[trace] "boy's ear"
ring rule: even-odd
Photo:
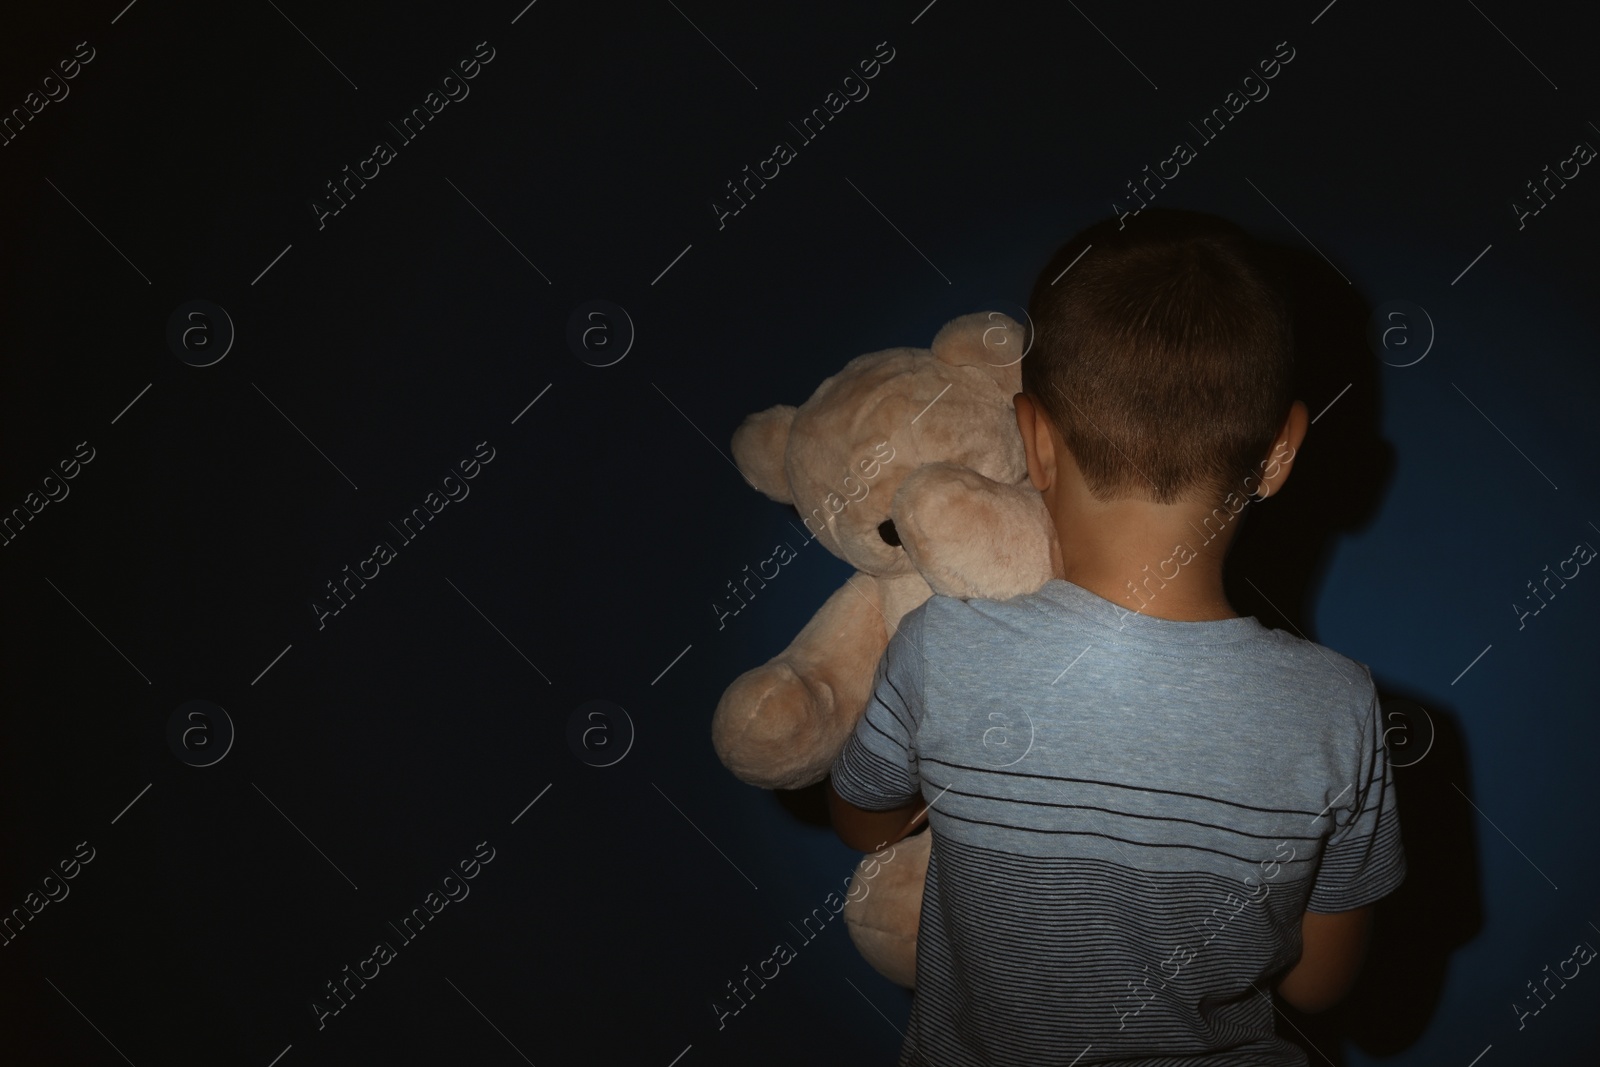
[[[794,504],[785,469],[785,459],[790,430],[798,408],[790,405],[777,405],[747,417],[734,433],[731,444],[735,465],[753,487],[778,503]]]
[[[1295,458],[1307,432],[1309,424],[1307,406],[1297,399],[1292,405],[1268,456],[1262,462],[1261,485],[1256,496],[1263,500],[1280,491],[1288,478]]]
[[[1030,481],[1034,488],[1042,492],[1050,488],[1054,481],[1055,467],[1054,443],[1051,439],[1048,417],[1034,399],[1024,392],[1018,392],[1012,399],[1024,447]]]

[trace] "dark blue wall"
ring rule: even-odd
[[[1154,202],[1224,214],[1277,245],[1298,299],[1312,429],[1293,485],[1252,520],[1233,560],[1235,605],[1369,663],[1390,703],[1411,878],[1382,909],[1372,963],[1350,1004],[1324,1017],[1283,1017],[1320,1063],[1591,1063],[1600,981],[1583,973],[1519,1030],[1513,1003],[1581,941],[1600,944],[1594,840],[1595,643],[1600,581],[1585,569],[1534,617],[1526,585],[1600,535],[1594,488],[1598,178],[1587,167],[1521,225],[1511,203],[1580,141],[1600,145],[1588,30],[1571,10],[1508,5],[1036,5],[663,4],[231,5],[110,1],[12,14],[0,45],[0,107],[34,106],[0,149],[4,370],[0,507],[40,507],[0,548],[4,617],[1,908],[38,907],[0,946],[1,1060],[23,1063],[821,1063],[893,1063],[910,998],[866,967],[835,923],[720,1030],[708,1002],[842,883],[856,859],[828,830],[816,789],[779,797],[735,782],[710,750],[709,716],[724,685],[780,649],[848,571],[814,545],[721,631],[711,605],[727,581],[792,534],[788,511],[751,492],[720,453],[746,413],[804,397],[854,354],[929,340],[956,314],[1019,301],[1058,242],[1092,220],[1135,206],[1124,186],[1187,139],[1198,152]],[[895,58],[741,213],[719,221],[711,203],[882,42]],[[620,363],[585,364],[566,340],[571,315],[597,298],[623,307],[637,336]],[[586,766],[568,740],[572,715],[593,699],[625,708],[633,744],[614,766]],[[409,145],[388,128],[485,40],[494,57]],[[494,457],[410,544],[389,529],[483,442]],[[1265,58],[1294,56],[1211,144],[1191,128]],[[320,1029],[311,1002],[386,939],[397,953]],[[319,219],[311,202],[385,138],[396,153],[341,211]],[[209,301],[208,344],[233,343],[214,365],[167,338],[174,314],[189,300]],[[385,539],[397,553],[336,616],[311,604]],[[446,884],[456,894],[410,943],[390,927]],[[188,721],[192,699],[226,709]],[[1371,324],[1402,327],[1373,348]]]

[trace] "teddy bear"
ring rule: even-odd
[[[732,437],[733,462],[753,487],[776,502],[792,505],[811,536],[856,570],[779,655],[739,676],[724,692],[713,715],[712,742],[724,765],[746,783],[770,789],[798,789],[823,779],[865,710],[877,664],[903,616],[934,594],[1002,599],[1038,590],[1057,570],[1061,553],[1040,493],[1030,484],[1012,400],[1019,388],[1027,335],[1020,324],[1000,312],[976,312],[949,321],[936,333],[930,349],[894,348],[854,357],[798,407],[780,404],[746,417]],[[916,930],[932,835],[924,832],[858,865],[845,914],[854,943],[876,969],[903,986],[913,986]]]

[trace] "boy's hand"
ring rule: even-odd
[[[915,806],[919,809],[917,813],[905,827],[896,840],[902,839],[909,836],[927,822],[929,809],[919,804]]]

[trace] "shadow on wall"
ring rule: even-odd
[[[1265,626],[1285,627],[1314,641],[1311,596],[1326,576],[1327,563],[1337,537],[1361,532],[1377,514],[1395,466],[1394,451],[1381,436],[1379,363],[1367,346],[1366,333],[1371,310],[1366,300],[1319,256],[1297,249],[1269,245],[1270,256],[1293,310],[1296,354],[1295,392],[1315,419],[1295,460],[1294,473],[1282,491],[1264,506],[1251,506],[1230,550],[1225,579],[1228,600],[1241,615],[1255,615]]]
[[[1432,703],[1425,704],[1427,716],[1417,716],[1413,699],[1383,693],[1384,713],[1392,732],[1401,721],[1408,736],[1401,745],[1397,734],[1390,733],[1390,752],[1397,765],[1394,775],[1408,867],[1405,883],[1376,907],[1369,951],[1360,979],[1346,1000],[1324,1014],[1309,1016],[1285,1008],[1302,1035],[1284,1034],[1305,1047],[1313,1063],[1322,1058],[1304,1042],[1309,1041],[1339,1067],[1346,1063],[1340,1041],[1348,1040],[1373,1057],[1393,1057],[1412,1045],[1426,1032],[1439,1005],[1450,954],[1476,937],[1483,925],[1478,846],[1474,814],[1451,783],[1470,787],[1467,756],[1455,717]]]
[[[1394,450],[1381,436],[1380,366],[1365,337],[1371,310],[1365,299],[1320,257],[1298,248],[1279,246],[1272,250],[1294,310],[1297,354],[1296,392],[1317,419],[1296,459],[1295,474],[1278,498],[1253,511],[1230,552],[1226,583],[1229,600],[1239,612],[1314,640],[1314,598],[1327,576],[1328,561],[1337,538],[1362,531],[1378,512],[1394,469]],[[1408,872],[1400,889],[1377,904],[1367,962],[1349,998],[1328,1012],[1310,1017],[1283,1005],[1288,1024],[1279,1028],[1286,1038],[1303,1046],[1312,1062],[1345,1063],[1345,1040],[1374,1056],[1395,1055],[1413,1044],[1427,1029],[1440,1001],[1449,955],[1476,936],[1483,923],[1474,815],[1451,783],[1468,783],[1467,756],[1457,718],[1426,695],[1390,693],[1379,679],[1385,735],[1394,772]]]

